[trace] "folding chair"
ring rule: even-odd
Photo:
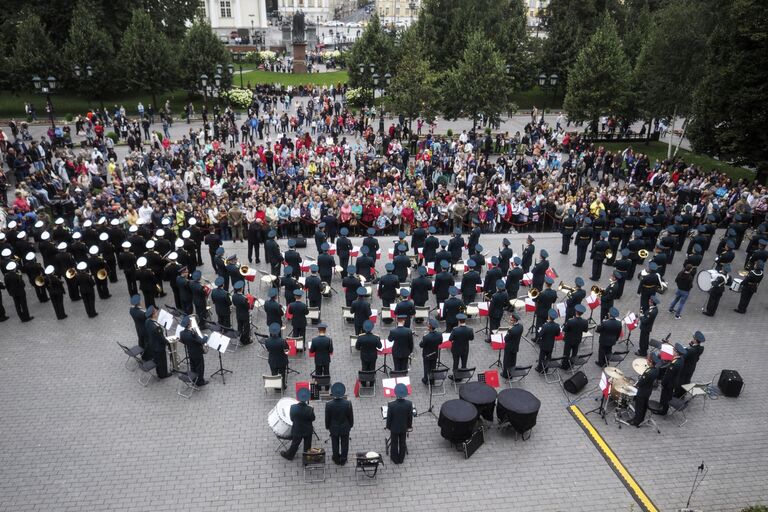
[[[350,335],[350,353],[352,353],[356,348],[356,344],[358,337],[357,335]]]
[[[318,375],[313,372],[309,375],[313,381],[312,383],[317,390],[316,397],[321,400],[330,398],[331,375],[320,374]]]
[[[375,397],[376,381],[376,370],[370,371],[358,371],[358,379],[360,382],[360,387],[358,393],[360,397]],[[370,394],[366,393],[364,395],[363,390],[370,390]],[[372,384],[369,386],[365,386],[362,384]]]
[[[177,395],[187,399],[191,398],[195,391],[199,391],[199,387],[196,384],[197,376],[194,372],[189,371],[185,372],[179,372],[176,374],[179,380],[177,388]]]
[[[284,394],[284,390],[283,381],[282,375],[278,374],[279,375],[262,375],[265,394],[266,396],[269,390],[277,391],[281,392],[279,398],[282,398]]]
[[[342,318],[348,323],[352,323],[354,320],[354,315],[351,311],[351,308],[346,306],[341,306],[342,312]]]
[[[553,358],[548,360],[545,364],[543,373],[547,384],[563,382],[560,373],[561,366],[564,359],[562,356],[558,358]]]
[[[522,381],[530,372],[532,368],[532,365],[521,367],[516,367],[508,372],[508,375],[504,376],[510,388],[511,388],[513,383],[517,383]]]
[[[133,371],[142,364],[143,360],[141,357],[144,351],[144,349],[138,345],[136,345],[130,348],[118,342],[116,342],[128,357],[125,363],[125,368],[128,369],[130,368],[130,363],[135,361],[136,365],[133,367]]]
[[[425,320],[429,317],[430,309],[432,309],[428,306],[416,306],[415,308],[414,319],[420,319]]]
[[[388,374],[390,378],[396,378],[407,377],[408,375],[408,371],[410,370],[398,370],[400,371],[393,370],[389,370]]]
[[[676,414],[682,415],[682,421],[676,425],[681,428],[688,420],[685,412],[694,396],[687,394],[680,398],[674,397],[670,399],[669,406],[669,410],[672,412],[668,412],[667,417],[670,418]]]
[[[138,380],[141,385],[145,387],[147,386],[154,376],[151,372],[155,370],[157,364],[152,360],[143,361],[139,366],[143,373],[139,376]]]
[[[610,357],[609,360],[610,363],[614,363],[615,366],[619,366],[624,360],[627,356],[629,352],[628,350],[623,350],[625,351],[613,352]]]
[[[304,477],[304,481],[308,483],[321,482],[325,482],[326,458],[326,451],[322,448],[311,448],[310,451],[306,451],[302,453],[302,462]]]
[[[371,485],[375,485],[380,466],[383,466],[383,459],[381,455],[375,452],[370,451],[368,452],[357,452],[355,461],[353,476],[356,480],[356,484],[360,486]]]
[[[429,371],[428,374],[429,379],[428,383],[430,392],[433,396],[441,396],[446,394],[445,385],[445,381],[448,375],[448,367],[445,368],[437,369]],[[441,391],[439,392],[435,392],[436,389]]]
[[[456,393],[458,393],[458,387],[463,384],[471,380],[474,375],[476,368],[472,367],[470,368],[458,368],[454,370],[452,376],[453,386]]]
[[[309,325],[316,325],[320,323],[321,315],[319,307],[308,307],[308,312],[306,318],[311,321]]]
[[[570,360],[570,370],[569,370],[572,375],[581,369],[590,359],[594,352],[590,352],[586,354],[579,354]]]

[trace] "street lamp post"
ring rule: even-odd
[[[204,95],[204,108],[207,109],[207,95],[208,77],[205,73],[200,76],[200,82],[202,86]]]
[[[93,80],[93,69],[91,65],[86,64],[84,68],[82,68],[77,64],[73,66],[73,71],[76,79],[84,82]],[[101,97],[99,89],[95,87],[94,92],[96,98],[100,104],[101,111],[104,112],[104,107],[103,100]]]
[[[32,79],[35,90],[41,94],[46,94],[46,110],[49,115],[49,119],[51,123],[51,127],[55,130],[54,113],[54,109],[50,94],[55,90],[57,83],[55,76],[50,76],[44,81],[39,76],[35,75]]]
[[[556,87],[558,82],[559,76],[555,73],[553,73],[548,77],[543,71],[538,77],[539,86],[543,89],[550,88],[553,92],[553,100],[555,96]]]
[[[381,97],[383,98],[387,88],[391,85],[391,74],[387,72],[384,76],[384,80],[382,84],[382,92]],[[379,132],[383,134],[384,132],[384,103],[382,102],[380,111],[379,128]],[[375,91],[374,96],[375,98]]]

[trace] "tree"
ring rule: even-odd
[[[637,83],[639,88],[638,95],[642,109],[649,118],[666,117],[671,119],[673,132],[677,117],[688,117],[691,112],[693,93],[702,77],[707,41],[707,36],[711,31],[709,20],[711,15],[699,0],[681,0],[666,5],[654,14],[654,20],[637,62],[636,71]],[[668,154],[670,158],[673,136],[670,136]]]
[[[212,84],[217,65],[222,65],[225,69],[230,60],[230,54],[205,20],[196,20],[187,32],[181,45],[180,56],[180,68],[181,78],[185,86],[190,90],[197,90],[199,86],[199,79],[202,74],[207,74]],[[222,83],[226,88],[230,84],[232,77],[224,70],[222,76]]]
[[[530,75],[530,55],[527,50],[526,13],[522,0],[424,0],[416,28],[417,32],[422,35],[425,50],[434,68],[438,71],[446,71],[454,67],[456,62],[461,59],[469,41],[471,35],[477,31],[481,31],[486,39],[491,41],[512,67],[513,74],[518,82],[525,76]]]
[[[430,119],[434,118],[436,109],[437,87],[437,75],[430,68],[430,64],[425,55],[421,41],[415,29],[411,27],[402,35],[400,47],[401,58],[393,76],[392,84],[387,91],[385,102],[388,110],[403,115],[410,121],[420,116]]]
[[[499,121],[501,113],[509,111],[509,94],[511,90],[506,73],[505,60],[492,41],[488,40],[480,30],[470,35],[467,47],[464,51],[462,60],[452,69],[444,74],[441,96],[441,110],[447,118],[454,119],[463,116],[472,118],[474,127],[482,114],[486,122],[495,123]]]
[[[148,13],[141,9],[135,9],[132,14],[131,21],[124,34],[118,60],[127,85],[134,90],[139,90],[148,92],[152,95],[153,105],[157,109],[156,95],[173,87],[177,79],[174,57],[171,46],[164,34],[155,27]]]
[[[382,27],[378,15],[374,13],[360,37],[352,47],[347,62],[349,74],[350,85],[354,87],[363,87],[371,90],[374,85],[372,75],[375,73],[382,76],[388,72],[391,73],[395,65],[394,59],[395,51],[394,40]],[[365,65],[364,71],[360,73],[359,65]],[[370,71],[370,64],[374,64],[374,73]]]
[[[74,10],[67,40],[64,46],[64,54],[67,65],[67,74],[71,76],[75,64],[81,68],[81,75],[84,79],[71,81],[68,88],[83,92],[94,93],[98,97],[102,92],[115,88],[114,63],[115,53],[111,38],[103,28],[104,24],[102,19],[97,15],[99,11],[95,8],[93,0],[80,0]],[[90,65],[94,75],[88,79],[86,69]]]
[[[622,17],[623,8],[621,0],[551,0],[542,21],[546,27],[548,36],[544,44],[545,64],[545,72],[549,73],[553,72],[558,74],[564,84],[569,80],[569,70],[574,66],[579,50],[583,48],[597,28],[601,18],[601,13],[608,12],[615,18]]]
[[[761,0],[728,0],[718,14],[718,22],[709,40],[703,78],[694,94],[693,117],[689,130],[689,136],[695,150],[757,166],[759,179],[764,182],[768,171],[768,109],[765,97],[765,85],[768,81],[768,15]]]
[[[10,58],[8,70],[11,78],[10,83],[12,89],[17,90],[29,89],[32,85],[32,77],[36,75],[44,79],[51,75],[60,80],[58,53],[54,51],[54,47],[39,18],[32,13],[18,24],[16,32],[16,38]]]
[[[630,90],[631,78],[631,70],[616,29],[616,25],[610,15],[605,14],[599,28],[579,53],[574,64],[570,69],[564,105],[570,119],[577,122],[586,121],[591,122],[593,131],[597,131],[598,118],[602,115],[626,115],[632,99]]]

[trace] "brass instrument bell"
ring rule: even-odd
[[[613,256],[613,251],[609,249],[607,249],[604,254],[604,258],[607,259],[611,259]]]
[[[540,291],[536,288],[531,288],[528,293],[528,297],[531,299],[536,299],[536,298],[540,293]]]
[[[576,287],[569,286],[565,284],[562,281],[558,284],[557,291],[562,291],[564,290],[570,293],[574,291]]]
[[[593,293],[599,296],[600,296],[603,294],[604,290],[597,285],[593,285],[590,290]]]
[[[637,254],[639,258],[644,259],[648,257],[649,253],[646,249],[640,249]]]
[[[39,275],[35,277],[34,282],[35,286],[40,287],[44,287],[45,285],[45,279],[43,275]]]
[[[65,272],[65,277],[70,280],[74,279],[77,273],[75,268],[73,267],[68,269]]]
[[[97,279],[102,280],[102,281],[107,279],[108,275],[108,274],[107,270],[102,268],[97,271],[96,275]]]

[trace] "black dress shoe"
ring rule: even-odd
[[[285,451],[281,451],[279,455],[287,460],[293,460],[293,458],[289,456],[287,452]]]
[[[593,362],[599,367],[602,368],[605,366],[603,365],[597,361]]]
[[[200,387],[207,385],[211,381],[207,381],[205,380],[196,384],[199,388]]]
[[[573,264],[574,268],[575,267],[581,268],[583,266],[578,264]]]
[[[644,353],[639,350],[638,350],[634,352],[634,354],[640,357],[646,357],[647,355],[648,354]]]
[[[740,314],[745,314],[745,311],[740,310],[738,309],[734,309],[734,311]]]
[[[2,316],[4,317],[0,317],[0,322],[3,322],[8,320],[10,318],[7,316]]]

